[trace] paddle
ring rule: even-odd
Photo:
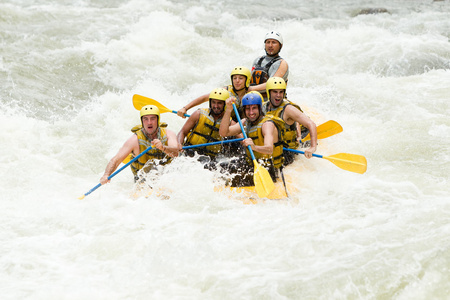
[[[331,120],[322,124],[317,127],[317,139],[323,139],[332,136],[339,133],[343,131],[342,126],[335,121]],[[161,113],[170,112],[177,114],[177,111],[169,109],[157,101],[153,99],[143,96],[136,94],[133,97],[133,104],[136,109],[139,110],[146,105],[154,105],[159,108]],[[310,134],[309,134],[300,141],[303,143],[306,141],[310,140]],[[189,117],[191,115],[185,114],[186,117]]]
[[[324,123],[322,124],[317,127],[317,133],[318,137],[316,138],[321,139],[326,138],[338,133],[342,132],[342,127],[336,122],[331,120]],[[214,142],[202,144],[186,146],[183,147],[183,149],[188,149],[206,146],[228,143],[241,141],[245,138],[237,138],[239,139],[234,139]],[[303,142],[310,139],[309,133],[302,141]]]
[[[269,173],[265,168],[258,164],[255,157],[252,149],[249,144],[248,149],[254,164],[254,176],[253,176],[255,187],[257,193],[260,198],[264,198],[268,196],[275,188],[275,186]],[[242,124],[239,113],[237,109],[235,104],[233,102],[233,107],[234,111],[239,123],[242,132],[245,140],[247,137],[247,135]]]
[[[312,155],[315,157],[327,159],[340,168],[349,171],[361,174],[365,173],[367,169],[367,161],[365,157],[360,155],[344,153],[341,153],[330,156],[325,156],[313,153]],[[283,148],[284,151],[289,151],[303,154],[306,152],[299,150],[293,149]]]
[[[131,160],[123,166],[108,177],[108,181],[128,166],[132,163],[137,160],[143,155],[153,148],[153,146],[150,146],[145,150],[133,159]],[[103,184],[99,183],[94,187],[82,196],[81,196],[77,199],[81,200],[85,198],[85,196],[89,195],[90,194],[100,187]]]
[[[161,113],[171,112],[177,114],[177,111],[169,109],[155,100],[147,97],[136,94],[134,95],[133,96],[133,106],[138,110],[140,110],[143,106],[148,105],[154,105],[158,107]],[[183,115],[190,118],[190,115],[186,114]]]
[[[215,145],[219,144],[223,144],[228,143],[241,141],[245,138],[240,138],[236,139],[233,139],[220,141],[207,143],[194,145],[184,146],[183,145],[182,149],[190,149],[199,147]]]
[[[201,147],[228,143],[241,141],[245,138],[239,138],[237,139],[233,139],[221,141],[207,143],[194,145],[184,146],[181,148],[185,149],[189,149]],[[128,163],[132,158],[132,154],[130,154],[121,162],[124,164]]]
[[[339,133],[343,131],[343,129],[341,125],[335,121],[331,120],[328,121],[318,126],[317,127],[317,139],[323,139],[334,135]],[[302,143],[311,139],[309,132],[308,135],[301,140]]]

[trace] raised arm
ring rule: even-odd
[[[271,122],[266,122],[261,126],[262,133],[264,137],[264,145],[262,146],[255,145],[252,139],[248,138],[243,141],[244,146],[246,146],[246,147],[250,145],[253,151],[261,153],[270,155],[273,153],[274,143],[277,142],[278,136],[278,132],[276,126]]]
[[[188,119],[183,126],[177,135],[177,142],[181,145],[185,144],[184,143],[184,140],[185,138],[188,134],[194,127],[198,122],[200,115],[200,111],[198,110],[196,110]]]
[[[200,96],[190,102],[182,108],[178,110],[177,115],[181,117],[185,118],[184,114],[186,114],[188,110],[203,103],[208,101],[209,99],[209,94],[205,94],[205,95]]]
[[[287,124],[290,125],[295,122],[304,126],[308,129],[311,137],[311,146],[305,150],[305,157],[310,158],[312,157],[312,153],[316,152],[317,144],[317,128],[315,123],[305,114],[292,105],[288,105],[285,110],[284,119]]]
[[[229,97],[226,101],[226,107],[219,129],[219,133],[222,137],[233,136],[237,135],[242,132],[241,131],[240,125],[237,123],[231,123],[231,113],[233,110],[233,104],[236,100],[236,98],[234,97]],[[242,121],[245,122],[245,119]]]

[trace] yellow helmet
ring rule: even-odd
[[[229,92],[226,89],[222,88],[216,88],[210,93],[209,98],[209,99],[213,99],[217,100],[226,101],[230,96]]]
[[[249,69],[245,67],[241,66],[238,66],[233,69],[231,73],[231,81],[234,74],[235,75],[241,75],[246,77],[246,85],[245,83],[246,88],[248,88],[250,84],[251,77],[251,73]]]
[[[281,89],[286,90],[286,83],[284,79],[280,77],[272,77],[268,79],[266,83],[266,90],[267,96],[270,100],[270,90],[275,89]]]
[[[143,106],[140,111],[140,117],[142,122],[142,117],[148,115],[157,115],[158,119],[158,127],[160,124],[160,111],[158,107],[154,105],[145,105],[147,106]]]

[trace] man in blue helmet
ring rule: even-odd
[[[278,128],[285,123],[277,117],[264,115],[262,108],[263,96],[258,92],[250,92],[243,97],[242,102],[244,118],[242,123],[247,135],[247,139],[242,142],[246,149],[246,154],[245,159],[228,165],[222,165],[224,169],[231,173],[236,173],[237,170],[242,171],[233,177],[232,186],[250,186],[254,185],[253,178],[253,166],[252,159],[248,150],[249,145],[254,152],[255,158],[266,168],[274,181],[278,178],[278,169],[282,167],[283,163],[283,145]],[[226,110],[221,124],[219,130],[220,135],[224,137],[242,134],[241,126],[238,123],[234,124],[224,121],[230,119],[231,113],[233,109],[234,97],[229,97],[226,102]]]

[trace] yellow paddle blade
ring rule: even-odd
[[[343,129],[341,125],[335,121],[331,120],[322,124],[317,127],[317,138],[320,139],[328,138],[329,137],[339,133],[343,131]],[[308,135],[304,138],[302,140],[303,143],[311,139],[309,132]]]
[[[340,153],[330,156],[323,156],[322,158],[326,159],[330,161],[340,168],[346,170],[357,173],[362,174],[366,172],[367,168],[367,161],[365,157],[360,155],[344,153]]]
[[[140,110],[143,106],[148,105],[154,105],[158,107],[160,111],[160,113],[171,112],[173,111],[169,109],[155,100],[147,97],[136,94],[134,95],[133,96],[133,107],[134,105],[135,109]]]
[[[254,179],[255,188],[259,197],[262,198],[266,198],[275,188],[275,186],[273,181],[267,169],[258,164],[256,160],[253,160],[254,164],[254,175],[253,179]]]

